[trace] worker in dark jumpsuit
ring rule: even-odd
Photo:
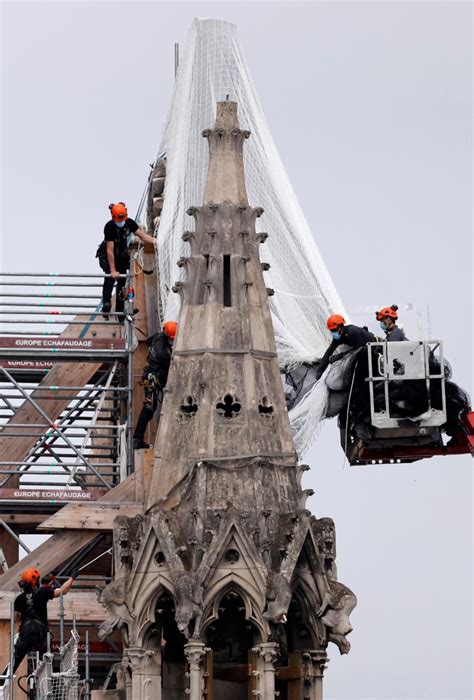
[[[327,321],[327,327],[331,334],[333,339],[330,345],[324,354],[318,365],[316,373],[316,378],[318,381],[328,366],[331,357],[335,350],[341,345],[346,345],[354,349],[364,347],[368,343],[376,340],[373,334],[364,328],[349,324],[347,326],[344,319],[341,315],[335,314],[329,317]]]
[[[41,576],[38,570],[34,568],[28,568],[22,574],[19,584],[23,591],[15,598],[14,608],[20,620],[19,635],[14,648],[14,658],[13,671],[14,673],[26,655],[34,650],[38,651],[41,658],[47,650],[48,621],[47,616],[47,604],[51,600],[67,593],[71,589],[74,577],[70,576],[63,585],[54,589],[49,586],[39,586]]]
[[[376,319],[380,322],[380,326],[386,335],[386,341],[391,342],[406,341],[410,340],[406,336],[402,328],[397,325],[398,316],[397,312],[398,308],[397,304],[390,307],[385,307],[376,312]]]
[[[174,339],[177,331],[177,324],[173,321],[169,321],[164,324],[162,332],[157,333],[146,341],[150,346],[147,362],[142,378],[144,389],[144,401],[142,409],[138,418],[133,438],[133,449],[147,449],[152,446],[144,441],[145,432],[148,424],[157,409],[161,405],[163,397],[163,390],[166,385],[169,370]]]

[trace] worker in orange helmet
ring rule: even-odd
[[[167,321],[164,325],[162,330],[147,340],[150,349],[148,354],[147,363],[142,376],[144,388],[144,401],[142,409],[138,418],[133,438],[133,449],[147,449],[152,446],[144,441],[145,432],[148,424],[157,409],[161,409],[161,405],[163,398],[163,390],[166,385],[169,371],[173,346],[178,327],[176,321]]]
[[[132,219],[128,217],[128,211],[124,201],[109,205],[111,219],[104,225],[104,240],[98,248],[96,256],[99,260],[99,264],[106,274],[111,276],[104,279],[102,297],[102,312],[105,319],[109,318],[113,288],[116,281],[116,296],[115,309],[117,313],[124,313],[124,296],[123,292],[126,281],[126,277],[119,277],[128,273],[129,265],[129,256],[128,245],[130,236],[134,235],[143,241],[154,244],[155,238],[149,235]],[[123,319],[122,315],[119,320]]]
[[[19,585],[23,591],[15,598],[14,608],[20,620],[19,635],[15,645],[13,673],[15,672],[25,656],[30,652],[34,650],[38,651],[41,658],[47,650],[47,636],[48,630],[47,607],[48,601],[66,594],[71,588],[74,580],[72,575],[59,587],[55,589],[48,586],[40,586],[41,573],[35,568],[27,568],[21,575]]]
[[[327,327],[330,332],[332,337],[332,341],[318,364],[315,378],[319,380],[329,364],[330,359],[335,350],[341,345],[346,345],[352,348],[359,348],[365,346],[367,343],[376,341],[374,335],[368,331],[366,327],[360,327],[346,323],[344,318],[338,314],[333,314],[327,320]]]
[[[393,305],[389,307],[383,307],[380,311],[376,311],[376,319],[380,322],[380,326],[386,335],[386,341],[406,341],[408,340],[402,328],[397,325],[398,315],[397,313],[398,309],[398,305]]]

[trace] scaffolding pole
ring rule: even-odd
[[[5,530],[23,549],[27,554],[31,553],[31,551],[27,546],[27,545],[23,543],[18,535],[1,519],[0,520],[0,524]]]

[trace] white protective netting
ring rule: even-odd
[[[72,630],[70,639],[61,652],[60,668],[60,672],[53,672],[53,654],[45,654],[42,660],[33,675],[35,682],[35,696],[36,700],[78,700],[79,694],[78,656],[79,636],[75,630]]]
[[[208,164],[208,143],[201,135],[203,129],[214,126],[216,102],[228,98],[237,102],[240,126],[252,132],[244,148],[246,182],[250,205],[264,207],[265,213],[258,221],[261,230],[270,234],[263,250],[264,259],[272,265],[265,277],[268,286],[276,291],[270,301],[280,365],[286,367],[321,357],[329,342],[325,322],[331,312],[345,313],[341,300],[328,273],[276,149],[252,80],[240,48],[235,25],[221,20],[195,19],[189,32],[184,55],[179,67],[171,104],[164,127],[159,153],[165,152],[167,160],[164,205],[159,226],[157,253],[160,293],[166,318],[178,318],[179,297],[169,291],[180,275],[176,263],[188,248],[180,236],[191,224],[185,210],[202,202]],[[307,448],[321,418],[326,400],[326,393],[320,381],[289,413],[297,450],[301,454]]]

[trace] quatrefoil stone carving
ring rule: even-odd
[[[216,408],[219,414],[225,418],[230,419],[234,418],[240,412],[241,408],[241,404],[238,399],[230,394],[226,394],[216,405]]]
[[[196,400],[193,396],[189,395],[185,397],[185,398],[179,408],[179,418],[182,420],[190,420],[194,418],[198,410],[198,405]]]

